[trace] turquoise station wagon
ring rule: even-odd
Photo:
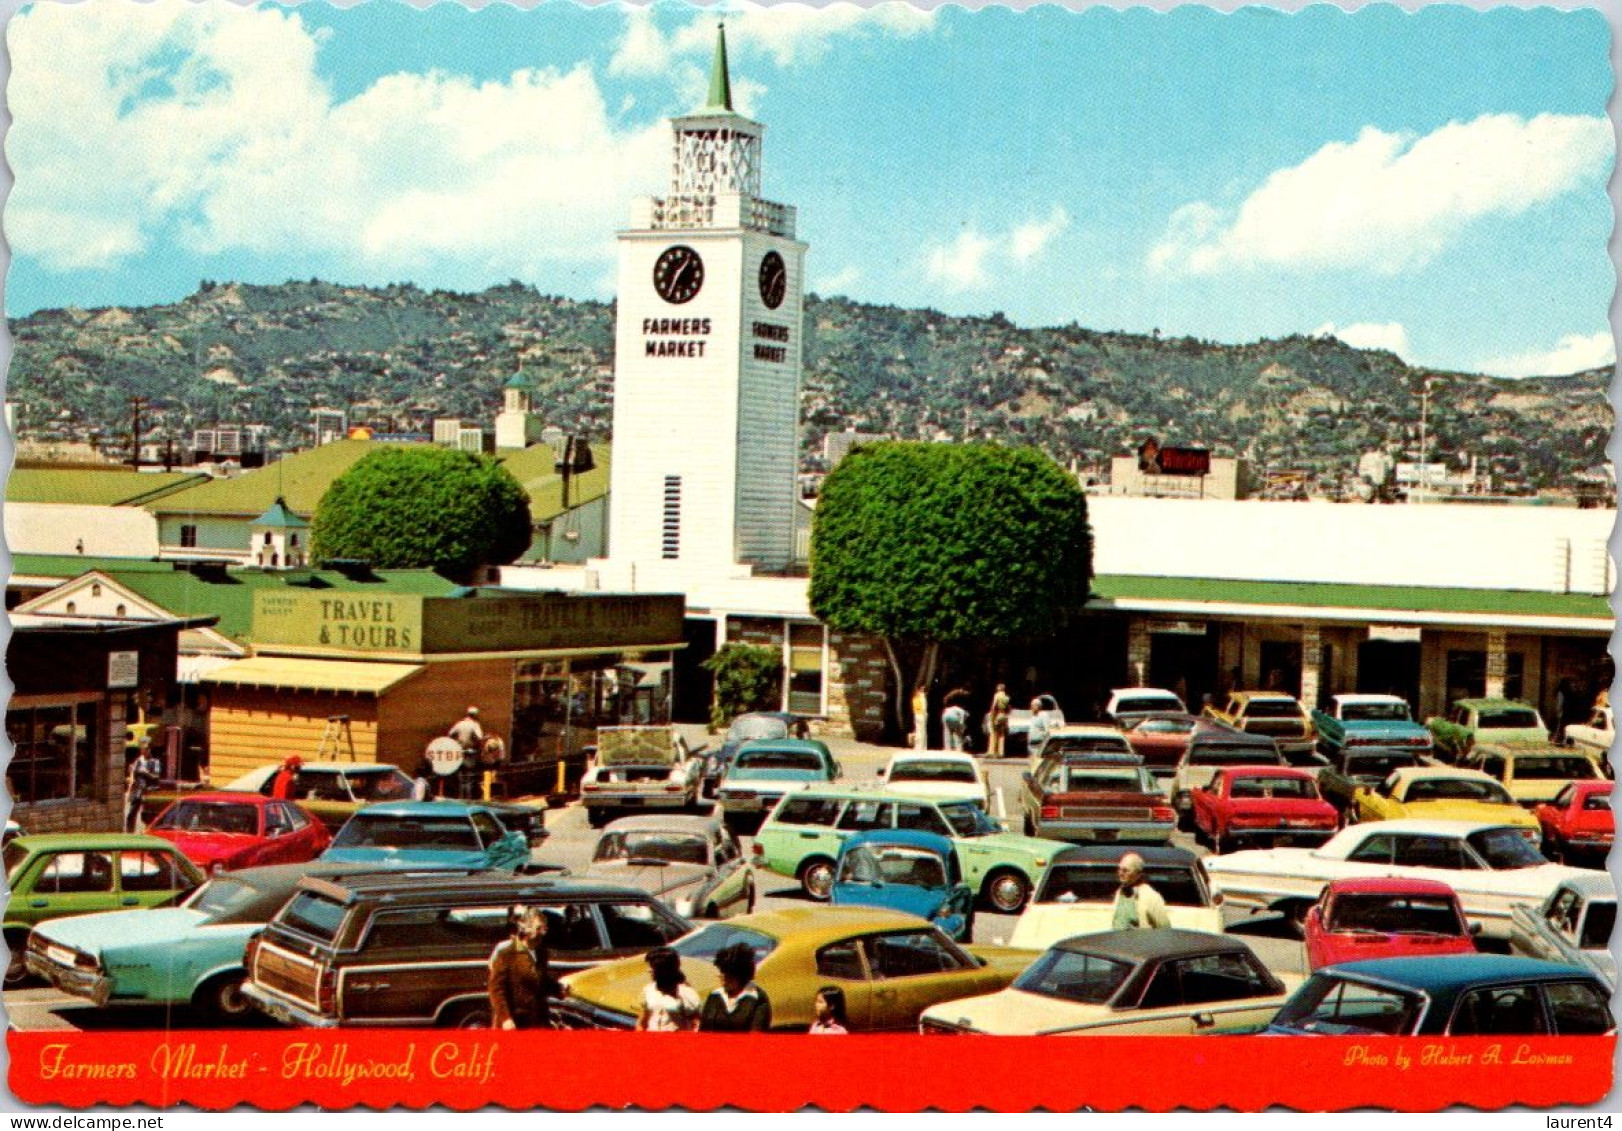
[[[994,911],[1014,914],[1024,907],[1033,886],[1054,854],[1070,846],[1063,843],[1008,833],[975,802],[915,796],[886,790],[814,787],[784,797],[761,827],[752,846],[756,862],[769,871],[798,880],[807,897],[821,901],[830,898],[836,863],[845,840],[859,833],[895,828],[934,833],[952,839],[963,871],[963,881]]]

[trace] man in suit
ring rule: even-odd
[[[535,907],[514,906],[509,912],[510,937],[497,945],[491,956],[488,989],[492,1014],[492,1028],[505,1030],[552,1027],[547,998],[567,996],[567,987],[551,976],[548,950],[545,944],[547,928],[545,915]]]

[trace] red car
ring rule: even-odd
[[[1209,839],[1218,855],[1237,842],[1287,843],[1320,845],[1338,830],[1338,811],[1320,795],[1314,776],[1309,771],[1279,766],[1256,765],[1219,767],[1208,786],[1191,791],[1190,797],[1196,832]]]
[[[1552,860],[1563,863],[1572,854],[1592,854],[1602,856],[1610,851],[1614,838],[1614,817],[1611,800],[1612,782],[1608,780],[1572,781],[1551,802],[1537,805],[1533,811],[1542,830],[1542,852]]]
[[[309,862],[324,853],[332,837],[323,822],[293,802],[243,792],[213,792],[190,795],[172,803],[157,816],[146,832],[175,844],[182,854],[206,872],[229,871],[252,866]]]
[[[1164,712],[1146,715],[1122,729],[1132,750],[1140,756],[1151,772],[1163,778],[1173,775],[1194,731],[1211,725],[1187,713]]]
[[[1383,877],[1335,880],[1327,886],[1318,904],[1309,911],[1303,928],[1310,970],[1341,963],[1366,959],[1475,953],[1474,935],[1455,893],[1447,884],[1430,880]]]

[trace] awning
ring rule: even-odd
[[[380,695],[422,671],[424,666],[419,664],[336,661],[292,657],[257,656],[235,661],[200,676],[204,684]]]

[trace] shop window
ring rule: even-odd
[[[11,709],[6,716],[7,733],[15,751],[6,774],[14,802],[29,803],[91,797],[94,780],[95,735],[99,735],[97,703]]]
[[[1447,657],[1447,698],[1450,703],[1465,698],[1478,698],[1484,696],[1486,683],[1486,652],[1478,650],[1449,650]]]
[[[787,710],[800,715],[820,715],[824,713],[823,703],[826,635],[823,626],[816,624],[792,624],[787,625],[788,669]]]
[[[180,546],[184,548],[195,548],[198,544],[198,527],[194,524],[183,524],[180,528]]]
[[[662,558],[667,559],[675,559],[679,558],[681,511],[681,476],[665,476],[664,484],[662,538]]]

